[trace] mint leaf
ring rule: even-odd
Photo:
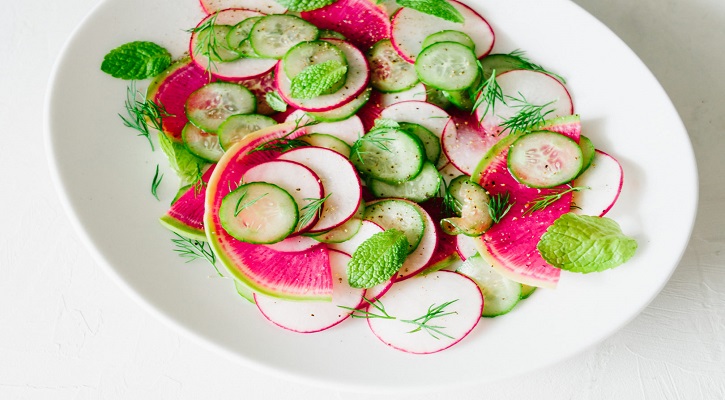
[[[345,78],[347,71],[347,66],[336,60],[329,60],[322,63],[308,66],[292,79],[290,89],[290,95],[295,98],[302,99],[311,99],[317,97],[331,88],[339,81]]]
[[[356,288],[369,288],[388,281],[400,268],[407,257],[409,245],[405,233],[395,229],[391,229],[374,235],[362,243],[355,251],[347,267],[349,285]]]
[[[278,3],[285,7],[290,11],[298,12],[309,11],[321,8],[326,6],[332,4],[338,0],[277,0]]]
[[[555,221],[542,236],[537,248],[545,260],[555,267],[574,272],[583,273],[599,272],[619,266],[629,260],[634,254],[637,248],[637,242],[632,238],[625,236],[616,222],[608,218],[579,215],[567,213]]]
[[[190,152],[183,143],[175,142],[161,132],[158,136],[161,149],[166,155],[172,168],[177,174],[181,180],[182,185],[184,185],[196,182],[200,173],[207,163],[203,160]]]
[[[278,93],[274,91],[265,93],[265,99],[267,103],[274,111],[281,112],[285,112],[287,109],[287,105]]]
[[[108,53],[104,58],[101,66],[101,70],[117,78],[128,80],[140,80],[156,76],[170,66],[171,62],[171,55],[166,49],[152,42],[136,41],[122,45]]]
[[[464,22],[464,18],[458,10],[445,0],[396,0],[400,6],[410,8],[426,14],[432,15],[449,21],[462,24]]]

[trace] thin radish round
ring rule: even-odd
[[[489,53],[493,47],[495,39],[494,33],[487,21],[480,15],[467,6],[455,0],[451,0],[450,4],[458,10],[464,18],[464,24],[447,21],[437,17],[417,11],[411,8],[402,8],[395,13],[392,20],[391,40],[394,46],[401,56],[411,63],[415,62],[417,56],[423,49],[423,43],[429,35],[446,30],[462,31],[470,37],[475,45],[475,55],[480,59]]]
[[[501,137],[487,132],[480,124],[476,117],[465,111],[453,109],[449,112],[453,120],[447,125],[442,137],[441,143],[444,153],[450,161],[458,170],[463,172],[468,175],[472,174],[482,157]]]
[[[279,63],[275,71],[276,77],[276,84],[280,95],[287,103],[296,108],[307,111],[316,112],[328,111],[342,106],[352,101],[366,89],[369,77],[369,70],[366,58],[362,52],[349,43],[340,40],[332,39],[325,40],[334,44],[340,48],[344,54],[348,62],[347,79],[343,88],[334,93],[323,95],[310,99],[297,99],[291,96],[290,92],[291,84],[290,78],[286,75],[284,65],[284,60]]]
[[[411,88],[400,92],[390,93],[380,93],[380,105],[383,107],[387,107],[397,103],[414,100],[425,102],[427,99],[427,95],[425,86],[423,83],[419,83]]]
[[[273,250],[281,252],[303,252],[308,250],[319,244],[319,242],[309,237],[300,235],[291,236],[278,243],[270,244],[265,246]]]
[[[395,283],[376,303],[390,318],[368,318],[368,324],[373,332],[382,342],[395,349],[414,354],[429,354],[443,350],[459,342],[471,332],[479,322],[484,302],[480,289],[471,279],[454,272],[440,271]],[[382,312],[371,306],[367,311],[377,314]]]
[[[572,182],[572,187],[587,187],[590,189],[585,189],[575,192],[572,197],[572,202],[577,206],[572,211],[577,214],[586,215],[604,216],[610,210],[617,200],[622,189],[623,183],[623,170],[621,165],[614,157],[600,150],[596,150],[591,164],[588,169]]]
[[[207,43],[200,39],[200,33],[205,31],[204,26],[209,23],[211,18],[216,18],[215,25],[226,25],[233,26],[247,18],[265,15],[259,12],[243,9],[230,9],[221,11],[215,14],[208,16],[199,23],[192,34],[190,43],[189,52],[192,58],[197,65],[216,77],[229,80],[253,78],[264,74],[268,72],[277,64],[277,60],[272,59],[252,58],[243,58],[228,62],[213,61],[209,56],[214,53],[213,44]]]
[[[310,134],[315,133],[328,134],[336,137],[351,146],[365,133],[365,129],[359,117],[354,115],[346,119],[334,122],[322,122],[310,125],[306,128]],[[315,120],[311,118],[303,111],[297,110],[286,117],[286,122],[292,122],[304,125],[311,123]]]
[[[297,162],[281,160],[276,160],[263,163],[251,168],[244,174],[242,178],[244,182],[266,182],[274,184],[286,190],[293,198],[297,204],[298,210],[302,210],[304,206],[309,202],[305,199],[313,198],[318,199],[324,196],[323,186],[320,182],[320,177],[311,169]],[[316,216],[303,226],[298,226],[296,232],[304,232],[318,222]]]
[[[327,231],[341,225],[354,216],[362,200],[361,184],[358,176],[351,163],[337,152],[327,149],[309,146],[297,148],[283,154],[278,158],[282,160],[295,161],[308,167],[318,175],[324,191],[324,196],[328,198],[323,204],[318,222],[307,231],[311,233]],[[301,216],[305,213],[301,211]]]
[[[274,0],[200,0],[200,4],[207,14],[213,14],[223,10],[235,8],[247,9],[267,14],[280,14],[284,13],[288,10],[278,2]]]
[[[456,235],[456,250],[462,260],[466,260],[479,252],[476,246],[476,238],[464,235]]]
[[[254,299],[263,316],[280,327],[299,333],[312,333],[331,328],[346,319],[352,313],[347,309],[355,309],[361,304],[364,289],[350,288],[346,271],[350,256],[342,252],[331,250],[329,255],[333,281],[332,301],[287,301],[254,293]]]
[[[439,171],[446,186],[450,185],[453,180],[459,176],[464,175],[453,163],[448,163],[443,167],[439,169]]]

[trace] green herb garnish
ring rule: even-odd
[[[350,261],[347,266],[348,279],[350,286],[357,288],[369,288],[387,281],[396,274],[407,257],[409,245],[405,233],[395,229],[390,229],[374,235],[362,243],[354,252]]]
[[[435,339],[439,339],[438,335],[453,339],[453,337],[441,331],[446,327],[435,325],[429,325],[428,322],[437,318],[443,317],[448,315],[457,314],[455,311],[449,312],[445,312],[445,308],[459,300],[455,300],[449,301],[437,306],[434,304],[429,307],[426,314],[413,320],[401,320],[401,322],[409,323],[417,326],[418,327],[408,332],[413,333],[421,331],[424,331],[429,334]]]
[[[180,257],[187,259],[187,263],[191,262],[197,259],[203,259],[210,263],[214,268],[219,276],[223,276],[216,265],[216,258],[209,244],[205,242],[184,237],[176,233],[173,233],[178,237],[172,240],[176,247],[174,251],[178,253]]]
[[[206,70],[211,77],[212,69],[216,69],[215,61],[220,61],[222,57],[218,49],[220,45],[217,39],[217,35],[214,31],[218,14],[216,13],[201,24],[191,29],[186,30],[187,33],[197,34],[197,39],[192,52],[196,55],[204,55],[208,60]]]
[[[506,104],[503,93],[503,91],[496,79],[496,71],[494,68],[489,79],[482,83],[479,89],[475,91],[476,95],[473,97],[477,99],[472,108],[471,113],[475,112],[478,108],[480,106],[485,103],[485,107],[482,114],[482,118],[489,114],[489,110],[493,115],[495,112],[495,107],[497,100],[505,104]]]
[[[351,158],[353,156],[357,157],[362,164],[364,164],[363,155],[369,153],[360,149],[365,145],[369,144],[385,152],[392,152],[392,151],[387,144],[396,139],[389,137],[385,137],[384,134],[387,133],[390,128],[374,128],[358,139],[351,148]]]
[[[158,136],[160,147],[167,157],[171,167],[177,174],[181,180],[181,185],[192,184],[196,185],[200,182],[199,188],[203,187],[202,177],[204,168],[207,164],[206,161],[196,156],[188,150],[184,144],[174,141],[161,132]]]
[[[244,210],[249,207],[253,205],[258,201],[270,193],[265,193],[249,201],[245,201],[247,193],[246,190],[240,197],[237,202],[235,206],[234,215],[236,217]]]
[[[306,205],[300,210],[301,216],[299,219],[298,227],[304,227],[310,222],[317,216],[318,218],[321,214],[324,202],[328,200],[332,193],[331,193],[324,197],[320,199],[310,198],[306,198],[303,200],[311,202]]]
[[[285,152],[300,147],[309,146],[309,143],[298,139],[290,139],[289,137],[298,130],[304,128],[318,124],[320,122],[313,120],[308,120],[303,123],[302,121],[306,119],[304,115],[295,120],[295,126],[290,131],[290,132],[278,138],[268,140],[257,146],[249,152],[250,154],[255,152],[264,151],[270,151]]]
[[[163,131],[163,118],[171,116],[163,107],[157,104],[152,99],[145,99],[142,93],[136,89],[135,82],[132,81],[127,88],[127,93],[126,100],[124,104],[127,114],[126,116],[119,114],[125,126],[133,129],[139,132],[137,136],[142,136],[147,139],[153,152],[155,150],[150,135],[151,127],[159,131]]]
[[[374,301],[374,302],[363,296],[363,300],[369,304],[372,307],[380,313],[371,312],[369,308],[365,310],[357,308],[352,308],[344,306],[337,306],[352,312],[350,316],[353,318],[370,318],[393,319],[397,319],[394,317],[389,315],[385,309],[385,308],[381,300]]]
[[[513,202],[510,202],[510,194],[507,190],[507,192],[496,195],[491,197],[488,204],[488,208],[489,214],[494,223],[498,223],[510,210],[514,204]]]
[[[592,189],[587,186],[579,186],[575,187],[571,187],[567,189],[563,190],[559,190],[549,194],[541,196],[532,201],[527,203],[528,208],[524,211],[523,215],[531,214],[531,213],[542,210],[548,207],[563,197],[567,193],[579,191],[588,189]]]
[[[395,0],[400,6],[410,8],[420,12],[444,19],[445,20],[457,23],[464,23],[465,19],[459,11],[446,0]]]
[[[546,110],[550,105],[554,104],[554,100],[542,105],[536,105],[531,103],[525,98],[523,94],[519,93],[520,97],[507,96],[512,103],[511,108],[517,108],[519,112],[499,125],[503,128],[501,133],[507,131],[511,134],[525,133],[530,127],[541,123],[545,121],[547,116],[553,112],[553,109]]]
[[[544,68],[540,65],[534,63],[525,57],[525,52],[518,49],[508,54],[508,56],[514,58],[518,62],[517,69],[521,69],[535,71],[545,73],[549,75],[553,76],[560,80],[562,83],[566,84],[566,80],[561,76],[550,71]]]
[[[135,41],[122,45],[105,55],[104,59],[101,65],[101,70],[117,78],[128,80],[141,80],[156,76],[170,66],[171,62],[171,55],[166,49],[152,42],[142,41]]]
[[[151,192],[154,197],[158,200],[160,200],[157,191],[159,186],[163,178],[163,174],[159,174],[159,166],[157,163],[151,186]]]
[[[267,103],[274,111],[281,112],[285,112],[287,109],[287,104],[276,91],[272,91],[265,94],[265,99]]]
[[[290,96],[299,99],[311,99],[319,96],[329,90],[339,81],[345,78],[347,71],[347,66],[336,60],[329,60],[318,64],[311,65],[305,68],[291,80],[290,89]]]
[[[280,4],[286,8],[290,11],[297,12],[302,12],[315,10],[326,6],[332,4],[337,0],[275,0]]]

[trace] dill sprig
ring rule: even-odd
[[[554,100],[542,105],[536,105],[529,102],[523,94],[519,93],[520,97],[506,96],[513,102],[517,103],[510,106],[519,110],[515,115],[501,123],[501,133],[507,131],[511,134],[525,133],[531,127],[545,121],[547,116],[553,112],[553,108],[545,111],[545,109],[554,103]]]
[[[191,262],[197,259],[203,259],[210,263],[214,268],[219,276],[223,276],[220,272],[216,265],[216,257],[208,243],[201,241],[184,237],[177,233],[173,233],[178,237],[175,239],[171,239],[175,246],[174,251],[181,257],[187,259],[187,263]]]
[[[246,190],[240,197],[237,202],[235,206],[234,215],[236,217],[245,209],[253,205],[261,199],[268,195],[270,193],[265,193],[258,197],[248,201],[242,203],[246,198],[247,194]]]
[[[575,187],[570,187],[564,190],[560,190],[549,194],[541,196],[531,201],[526,204],[528,208],[524,211],[523,215],[531,214],[531,213],[542,210],[548,207],[563,197],[567,193],[579,191],[592,188],[586,186],[579,186]]]
[[[540,72],[553,76],[558,79],[563,83],[566,84],[566,80],[561,76],[546,69],[540,65],[534,63],[525,57],[525,52],[519,49],[517,49],[507,55],[513,58],[519,63],[518,68],[528,70]]]
[[[163,179],[163,174],[159,174],[159,166],[157,163],[151,186],[151,192],[154,197],[158,200],[160,200],[157,192],[160,184]]]
[[[162,132],[162,126],[163,118],[171,116],[163,107],[157,104],[152,99],[145,99],[145,95],[136,89],[135,81],[132,81],[127,88],[127,94],[125,102],[126,116],[118,114],[125,126],[133,129],[139,132],[138,136],[142,136],[147,139],[153,152],[155,149],[150,136],[150,127]]]
[[[268,151],[285,152],[300,147],[309,146],[309,143],[299,139],[290,139],[289,137],[298,130],[304,128],[318,124],[319,122],[314,120],[308,119],[305,122],[306,116],[304,115],[295,120],[295,124],[294,128],[290,130],[290,132],[278,138],[268,140],[257,146],[249,152],[250,154],[255,152],[264,151]]]
[[[442,180],[442,184],[440,187],[439,197],[441,197],[443,201],[443,208],[444,214],[449,215],[459,215],[462,211],[462,205],[460,201],[454,196],[450,193],[449,188],[449,184],[444,180]]]
[[[444,312],[447,307],[459,300],[455,300],[449,301],[437,306],[434,304],[430,306],[424,315],[413,320],[402,320],[400,321],[408,323],[418,326],[407,333],[413,333],[421,331],[424,331],[436,339],[441,339],[435,334],[452,339],[454,338],[441,330],[446,328],[439,325],[430,325],[428,324],[431,320],[453,314],[457,314],[457,311],[448,312]]]
[[[195,55],[202,55],[207,57],[208,61],[206,68],[206,70],[211,76],[212,69],[216,69],[215,60],[221,60],[222,58],[218,50],[219,45],[214,27],[216,24],[217,12],[203,23],[193,28],[186,30],[189,33],[197,33],[197,39],[193,51]]]
[[[194,190],[195,197],[198,197],[201,193],[202,190],[206,187],[207,183],[203,179],[203,171],[201,166],[197,165],[194,177],[194,179],[191,184]]]
[[[352,312],[350,315],[353,318],[370,318],[393,319],[397,319],[394,317],[389,315],[385,309],[384,305],[380,300],[374,301],[374,302],[365,297],[362,299],[380,313],[371,312],[369,307],[367,310],[357,308],[353,308],[344,306],[337,306],[339,307]]]
[[[323,205],[330,197],[333,194],[331,193],[324,197],[320,199],[310,198],[305,198],[306,201],[310,201],[310,203],[304,206],[300,211],[301,215],[298,223],[298,227],[304,227],[313,220],[317,216],[318,218],[321,214]]]
[[[489,214],[494,223],[498,223],[510,210],[514,204],[514,202],[510,202],[510,194],[507,190],[505,193],[498,194],[491,197],[488,204],[488,208]]]
[[[481,105],[485,103],[485,107],[481,117],[488,115],[489,111],[493,114],[495,113],[495,107],[497,100],[505,104],[506,104],[502,88],[501,88],[496,79],[496,71],[494,68],[489,79],[482,83],[480,87],[475,91],[476,95],[474,97],[476,100],[472,108],[471,113],[475,112]]]
[[[363,155],[369,153],[361,150],[362,146],[369,143],[370,144],[385,152],[393,152],[386,144],[396,139],[389,137],[383,137],[382,135],[392,128],[380,127],[382,128],[374,128],[364,135],[358,138],[351,148],[351,159],[353,154],[363,165],[364,163]]]

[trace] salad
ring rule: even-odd
[[[291,332],[310,333],[326,330],[352,318],[365,319],[373,334],[389,347],[416,354],[437,353],[463,340],[482,319],[506,315],[538,288],[555,288],[562,270],[578,273],[600,272],[624,264],[636,252],[637,242],[623,233],[616,222],[604,216],[615,204],[623,184],[623,171],[616,158],[599,149],[583,133],[565,78],[528,59],[522,50],[493,54],[495,33],[484,17],[458,0],[388,0],[380,4],[367,0],[200,0],[206,17],[189,30],[189,52],[175,60],[164,47],[149,41],[130,42],[108,52],[100,67],[106,74],[130,81],[122,122],[164,152],[183,185],[160,223],[173,232],[176,249],[181,256],[208,259],[221,275],[233,278],[238,294],[258,308],[262,317]],[[158,169],[150,187],[154,196],[162,178]],[[150,80],[144,93],[137,89],[136,81]]]

